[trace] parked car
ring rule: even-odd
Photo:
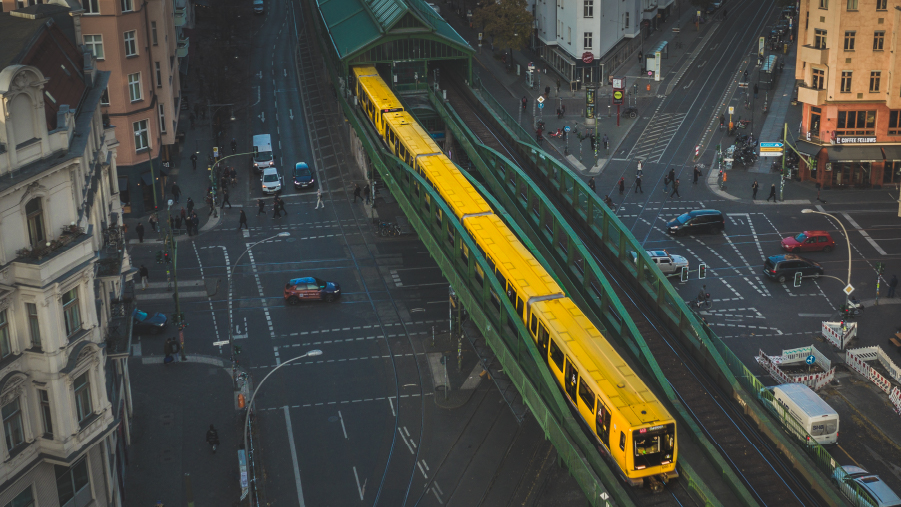
[[[788,252],[796,253],[800,252],[819,251],[830,252],[835,248],[835,243],[830,234],[824,231],[805,231],[795,236],[784,238],[781,243],[783,249]]]
[[[167,323],[167,319],[166,315],[159,313],[149,314],[138,309],[134,309],[132,314],[133,320],[133,332],[143,332],[159,334],[165,330]]]
[[[668,233],[675,235],[694,234],[705,232],[710,233],[715,233],[724,230],[725,226],[725,221],[723,213],[717,210],[707,209],[709,210],[695,210],[681,215],[667,224]]]
[[[680,273],[683,267],[689,267],[689,262],[685,257],[677,255],[673,255],[664,250],[648,250],[647,253],[652,260],[658,267],[664,275],[668,276]],[[633,263],[637,263],[638,252],[631,252]]]
[[[294,169],[293,180],[295,189],[305,189],[313,187],[315,184],[315,179],[311,168],[304,162],[297,162]]]
[[[272,194],[281,191],[283,186],[283,180],[281,175],[277,168],[273,167],[264,168],[261,178],[263,194]]]
[[[862,499],[867,504],[879,507],[901,507],[901,498],[878,476],[870,473],[858,466],[837,466],[833,473],[833,479],[842,486],[855,484],[860,488],[846,487],[840,487],[843,493],[856,503]]]
[[[811,276],[816,277],[825,273],[821,265],[813,261],[794,254],[784,254],[780,255],[770,256],[765,262],[763,270],[764,274],[770,278],[782,283],[794,277],[796,272],[800,272],[803,276],[807,277]]]
[[[294,305],[298,304],[302,301],[317,300],[323,300],[330,303],[340,297],[341,291],[339,284],[335,282],[329,282],[313,277],[303,277],[289,280],[284,289],[284,298],[290,304]]]

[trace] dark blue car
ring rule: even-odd
[[[167,318],[164,314],[160,313],[149,314],[138,309],[135,309],[132,314],[133,320],[133,331],[138,332],[150,332],[158,334],[163,332],[165,330],[167,323]]]
[[[298,162],[295,166],[293,177],[293,182],[296,190],[311,188],[315,185],[315,178],[312,170],[305,162]]]

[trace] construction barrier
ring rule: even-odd
[[[761,349],[756,359],[759,364],[778,381],[782,383],[799,383],[809,386],[814,390],[818,390],[827,384],[834,378],[835,370],[828,359],[813,346],[807,346],[783,351],[781,356],[767,356]],[[810,355],[815,358],[814,364],[818,364],[824,371],[820,373],[791,375],[781,370],[780,365],[804,363]]]
[[[898,387],[894,387],[890,396],[890,400],[895,408],[895,412],[901,415],[901,391]]]
[[[841,350],[857,335],[857,322],[824,322],[822,324],[822,336],[828,341]],[[844,332],[842,328],[844,326]]]
[[[901,390],[868,364],[867,361],[878,360],[882,366],[886,368],[892,377],[898,379],[901,374],[901,370],[884,352],[880,346],[874,346],[855,349],[850,349],[846,351],[846,361],[847,365],[875,384],[886,393],[890,395],[890,400],[895,408],[895,412],[901,415]]]

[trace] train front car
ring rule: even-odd
[[[529,307],[529,330],[551,373],[600,445],[599,450],[615,463],[623,479],[634,486],[646,485],[655,492],[662,490],[667,481],[679,476],[676,470],[677,446],[675,422],[666,409],[579,308],[568,298],[536,302]]]
[[[384,114],[404,111],[403,105],[384,81],[373,66],[359,66],[353,68],[351,87],[358,103],[376,129],[380,137],[385,140],[385,127]]]

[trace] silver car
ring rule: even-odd
[[[276,167],[269,167],[264,169],[261,178],[263,193],[270,194],[278,192],[282,190],[283,184],[282,176]]]
[[[876,507],[901,507],[901,498],[889,488],[889,486],[876,475],[871,474],[858,466],[837,466],[832,476],[839,485],[839,489],[851,500],[862,500]]]

